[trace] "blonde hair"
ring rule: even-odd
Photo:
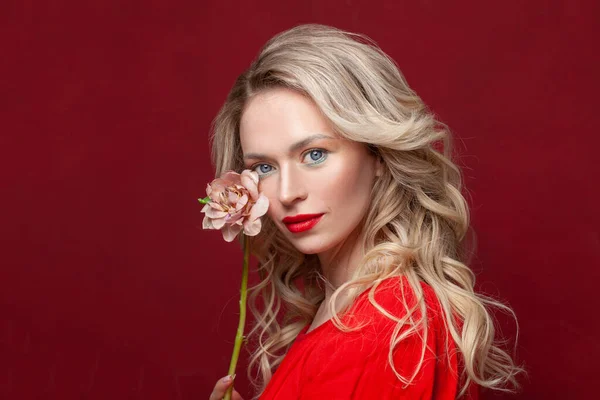
[[[464,368],[460,376],[466,379],[459,396],[463,395],[472,381],[483,387],[510,392],[515,391],[505,387],[508,382],[519,388],[515,375],[525,371],[514,363],[510,355],[499,347],[495,338],[494,318],[485,306],[495,306],[515,316],[509,307],[494,299],[474,292],[475,275],[468,266],[469,208],[463,195],[461,171],[452,160],[451,137],[446,125],[438,121],[415,92],[408,85],[395,63],[369,37],[322,25],[309,24],[298,26],[278,34],[267,42],[249,68],[239,76],[214,121],[211,139],[213,163],[218,177],[225,170],[240,171],[244,168],[239,133],[240,119],[248,100],[262,90],[284,87],[305,95],[315,103],[340,136],[366,145],[384,161],[385,171],[372,188],[372,202],[363,222],[365,255],[350,280],[335,290],[328,305],[336,327],[346,332],[354,329],[344,325],[335,310],[336,299],[344,292],[348,306],[362,291],[371,288],[370,301],[381,312],[398,323],[391,340],[388,358],[397,377],[406,385],[413,381],[423,363],[426,344],[424,340],[421,360],[410,380],[400,375],[393,365],[392,352],[397,343],[421,328],[427,338],[427,313],[421,281],[434,290],[441,306],[444,322],[463,358]],[[314,255],[305,255],[296,250],[268,218],[264,218],[263,228],[258,236],[250,238],[251,251],[257,257],[260,282],[251,289],[249,306],[257,321],[248,334],[255,348],[248,367],[248,375],[259,397],[299,332],[312,320],[325,297],[318,258]],[[374,302],[372,293],[380,282],[394,276],[405,276],[418,301],[416,307],[406,307],[408,314],[399,320]],[[283,324],[276,319],[284,304]],[[410,329],[399,334],[399,328],[411,323]],[[415,311],[420,317],[415,323],[411,317]],[[263,303],[262,312],[256,303],[260,297]],[[258,379],[252,375],[253,368],[259,370]]]

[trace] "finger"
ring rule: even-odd
[[[227,388],[232,384],[234,376],[227,376],[222,378],[217,381],[209,398],[209,400],[221,400],[225,394]]]
[[[234,389],[232,395],[232,400],[244,400],[240,394]]]

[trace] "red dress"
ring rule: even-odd
[[[259,400],[303,400],[324,399],[339,400],[362,399],[417,399],[454,400],[459,392],[459,376],[456,372],[461,361],[457,356],[455,344],[445,329],[433,289],[421,281],[428,313],[429,327],[424,360],[421,369],[410,386],[403,388],[404,384],[394,375],[388,360],[389,342],[396,323],[383,315],[368,300],[369,289],[359,295],[346,314],[339,315],[343,322],[369,323],[360,330],[346,333],[338,330],[330,319],[307,334],[309,326],[305,327],[297,337],[262,394]],[[375,300],[397,318],[405,315],[400,284],[402,284],[409,307],[415,304],[415,298],[405,277],[393,277],[385,280],[376,289]],[[397,344],[393,353],[395,369],[406,378],[411,378],[421,357],[422,340],[414,333]],[[478,387],[472,383],[465,399],[478,400]],[[447,337],[450,353],[449,362],[445,352],[445,337]],[[420,317],[417,310],[412,318]]]

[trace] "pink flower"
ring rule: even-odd
[[[260,231],[262,226],[260,218],[266,213],[269,205],[268,198],[263,194],[258,192],[259,177],[257,172],[245,169],[241,174],[231,171],[227,171],[207,185],[206,192],[208,197],[200,201],[206,203],[201,211],[205,213],[203,224],[203,229],[222,229],[223,238],[230,243],[243,230],[246,235],[255,237]]]

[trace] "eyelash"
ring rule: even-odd
[[[319,164],[323,162],[327,159],[329,153],[327,150],[320,148],[314,148],[306,151],[303,155],[303,159],[308,155],[314,151],[318,151],[324,154],[323,155],[323,156],[320,160],[310,163],[310,165],[315,165]],[[269,165],[261,162],[250,167],[250,169],[254,171],[257,167],[264,165]],[[271,171],[264,173],[261,176],[261,173],[257,171],[259,173],[259,177],[262,177],[267,175],[271,173],[272,171],[271,169]]]

